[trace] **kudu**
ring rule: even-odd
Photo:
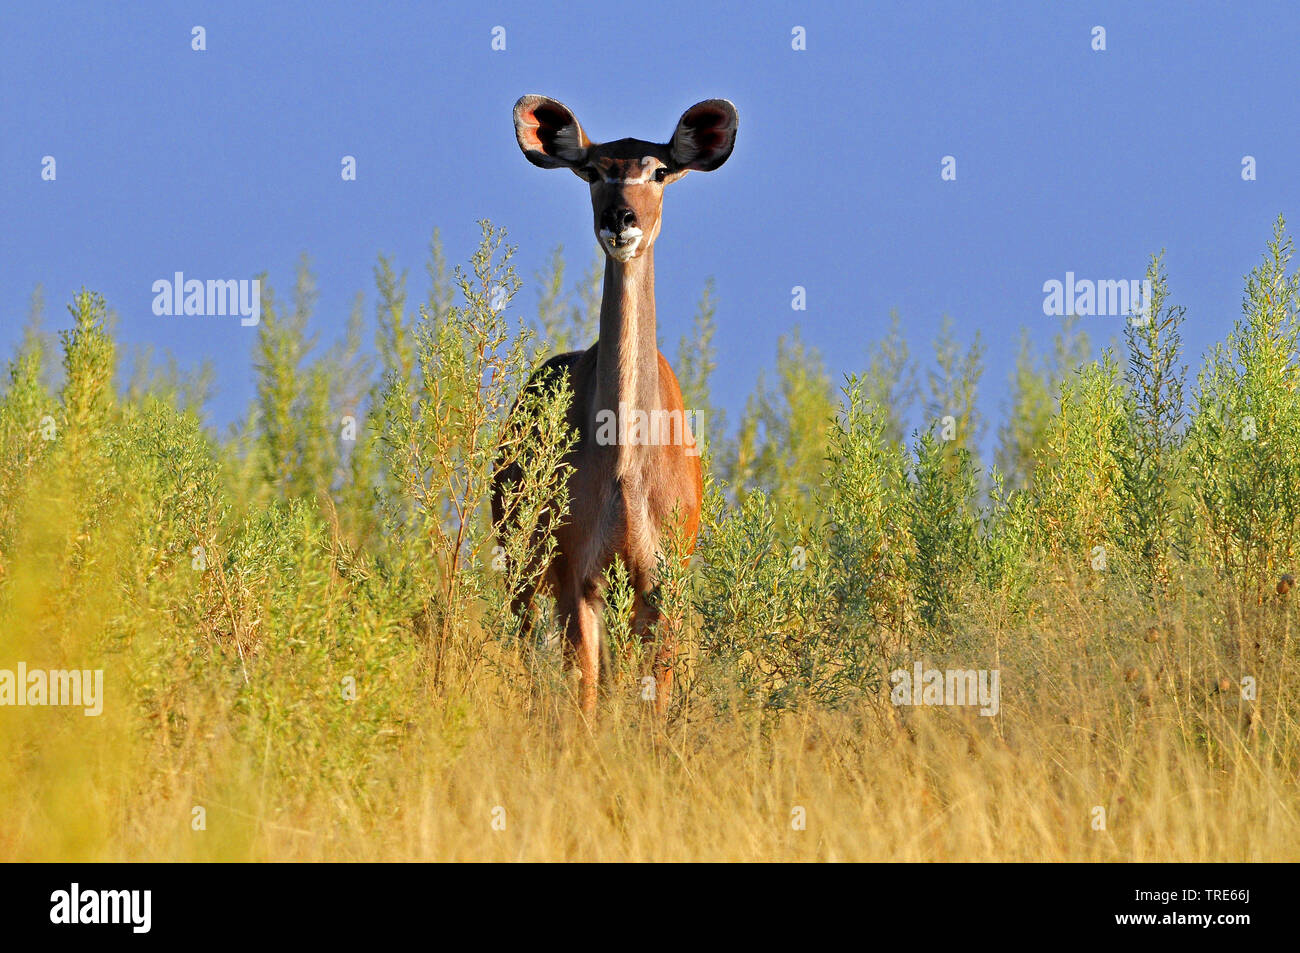
[[[515,137],[527,160],[543,168],[567,168],[589,183],[595,233],[606,255],[598,340],[590,349],[554,356],[533,376],[532,381],[566,375],[573,395],[567,419],[578,437],[569,458],[569,514],[554,527],[555,554],[540,583],[553,596],[565,627],[566,659],[580,669],[580,703],[585,714],[595,711],[600,667],[600,616],[606,572],[619,557],[635,592],[632,632],[646,642],[658,639],[653,662],[655,706],[662,715],[670,698],[675,647],[670,633],[658,631],[661,616],[656,582],[659,554],[674,519],[687,557],[695,547],[702,501],[702,472],[678,381],[657,346],[653,249],[661,228],[663,189],[693,170],[710,171],[724,164],[732,151],[738,123],[736,108],[727,100],[706,100],[685,111],[667,145],[628,138],[602,144],[592,143],[568,107],[544,96],[523,96],[514,107]],[[494,523],[502,526],[504,492],[520,475],[517,467],[505,467],[496,474],[493,498]],[[626,426],[629,416],[678,423],[675,439],[652,426],[648,435]],[[527,621],[534,592],[515,593],[515,609]]]

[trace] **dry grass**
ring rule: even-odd
[[[665,729],[619,688],[593,726],[583,723],[563,691],[534,690],[530,703],[486,669],[459,695],[441,699],[425,688],[378,684],[362,691],[395,692],[401,730],[344,740],[339,759],[322,759],[299,725],[290,735],[272,719],[254,720],[236,704],[237,684],[177,683],[171,704],[187,713],[167,731],[133,698],[142,680],[159,676],[144,634],[128,649],[100,648],[109,689],[105,713],[96,719],[61,708],[7,709],[0,721],[0,857],[25,860],[520,860],[1281,861],[1300,857],[1296,770],[1300,727],[1295,720],[1293,610],[1280,601],[1231,626],[1205,601],[1176,604],[1151,642],[1148,623],[1115,597],[1061,583],[1050,614],[1020,630],[973,622],[953,654],[953,664],[1001,669],[1003,709],[995,719],[947,709],[900,709],[868,697],[846,711],[802,711],[774,719],[681,706]],[[91,653],[109,628],[121,628],[122,605],[109,585],[88,585],[84,602],[61,601],[38,559],[16,564],[3,617],[8,645],[35,666]],[[1259,703],[1242,703],[1234,684],[1245,673],[1257,677]],[[146,613],[138,632],[175,622]],[[193,807],[206,809],[206,830],[192,830]],[[338,743],[322,715],[320,745]],[[1106,830],[1093,830],[1094,808],[1106,810]],[[283,703],[292,706],[295,685],[282,683]],[[794,829],[797,808],[806,815],[806,829]]]

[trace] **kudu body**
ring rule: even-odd
[[[534,376],[566,374],[573,394],[568,419],[578,438],[570,457],[569,515],[549,528],[556,537],[555,555],[540,582],[555,596],[559,617],[565,622],[566,658],[581,671],[581,708],[589,714],[595,710],[600,668],[600,612],[605,575],[616,557],[622,559],[635,592],[632,632],[645,641],[660,638],[654,660],[654,699],[660,713],[667,706],[672,686],[673,641],[669,633],[658,632],[657,571],[659,556],[674,519],[687,556],[695,547],[702,501],[702,472],[677,378],[656,345],[654,245],[660,231],[663,188],[693,170],[710,171],[724,163],[732,151],[738,121],[735,106],[724,100],[707,100],[685,111],[667,145],[632,139],[592,144],[571,111],[557,100],[525,95],[514,107],[515,134],[526,159],[542,168],[569,168],[590,184],[595,232],[606,256],[598,341],[589,350],[553,356]],[[660,420],[681,421],[666,434],[651,427],[650,439],[628,439],[627,417],[639,413]],[[493,504],[494,521],[501,526],[504,491],[519,474],[513,467],[497,473]],[[527,624],[534,592],[516,593],[515,608]]]

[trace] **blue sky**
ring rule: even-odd
[[[184,364],[211,356],[218,372],[212,418],[221,425],[242,413],[252,393],[252,330],[231,319],[154,317],[151,283],[180,270],[195,278],[240,278],[267,271],[278,290],[288,292],[299,253],[311,254],[321,292],[315,327],[327,343],[340,333],[358,289],[374,309],[372,268],[380,251],[411,271],[411,298],[422,299],[426,244],[438,225],[453,262],[469,254],[482,216],[508,228],[526,278],[562,243],[576,275],[594,250],[586,185],[569,173],[531,167],[513,141],[511,105],[525,91],[551,95],[572,107],[592,139],[667,138],[683,109],[706,97],[735,101],[742,119],[734,155],[720,171],[691,175],[669,190],[656,255],[661,346],[671,357],[706,278],[716,278],[719,364],[713,390],[734,421],[761,368],[773,364],[777,339],[798,323],[836,376],[865,367],[869,347],[897,308],[915,351],[924,354],[945,313],[965,341],[981,328],[988,345],[981,409],[999,417],[1020,325],[1046,344],[1057,324],[1042,314],[1043,282],[1064,277],[1140,278],[1149,254],[1165,247],[1174,300],[1189,307],[1185,339],[1192,366],[1240,312],[1243,275],[1258,261],[1278,212],[1300,225],[1296,172],[1300,133],[1294,66],[1300,43],[1300,7],[1293,2],[1217,3],[585,3],[564,3],[387,4],[117,3],[5,3],[0,18],[0,354],[7,357],[20,333],[33,285],[44,283],[50,323],[62,327],[71,294],[82,285],[101,291],[120,315],[119,337],[174,352]],[[1119,334],[1121,318],[1084,319],[1095,342]],[[358,181],[341,181],[340,158],[357,156]],[[807,312],[790,310],[792,286],[807,288]],[[957,181],[940,180],[942,156],[957,158]],[[57,158],[57,181],[41,181],[42,156]],[[206,28],[207,51],[190,50],[192,26]],[[1257,158],[1257,181],[1241,180],[1242,156]],[[1106,27],[1106,52],[1090,49],[1093,26]],[[491,50],[492,27],[506,27],[506,51]],[[791,50],[792,27],[806,28],[807,50]],[[536,291],[530,285],[515,302],[531,307]]]

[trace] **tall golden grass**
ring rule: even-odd
[[[101,717],[56,707],[0,710],[0,857],[16,860],[247,861],[251,860],[934,861],[1281,861],[1300,856],[1293,607],[1282,598],[1231,621],[1237,612],[1223,592],[1187,598],[1154,621],[1116,596],[1064,581],[1052,584],[1053,602],[1036,620],[1009,626],[985,606],[954,663],[1001,671],[1001,711],[994,719],[955,709],[895,708],[884,698],[865,697],[843,710],[804,709],[775,718],[681,706],[666,726],[653,719],[632,685],[612,687],[595,722],[583,721],[564,686],[520,691],[488,664],[451,694],[428,691],[428,652],[410,646],[411,668],[358,687],[358,705],[375,692],[389,695],[391,731],[349,734],[350,708],[313,705],[304,718],[290,711],[313,694],[292,670],[271,675],[269,683],[284,711],[254,713],[238,705],[238,684],[194,679],[169,641],[192,622],[128,599],[117,572],[132,534],[112,531],[83,539],[56,506],[31,506],[23,550],[9,555],[2,615],[6,655],[49,667],[104,667],[108,697]],[[1237,688],[1244,674],[1257,679],[1258,702],[1243,702]],[[132,615],[130,643],[110,640]],[[70,552],[79,582],[69,598]]]

